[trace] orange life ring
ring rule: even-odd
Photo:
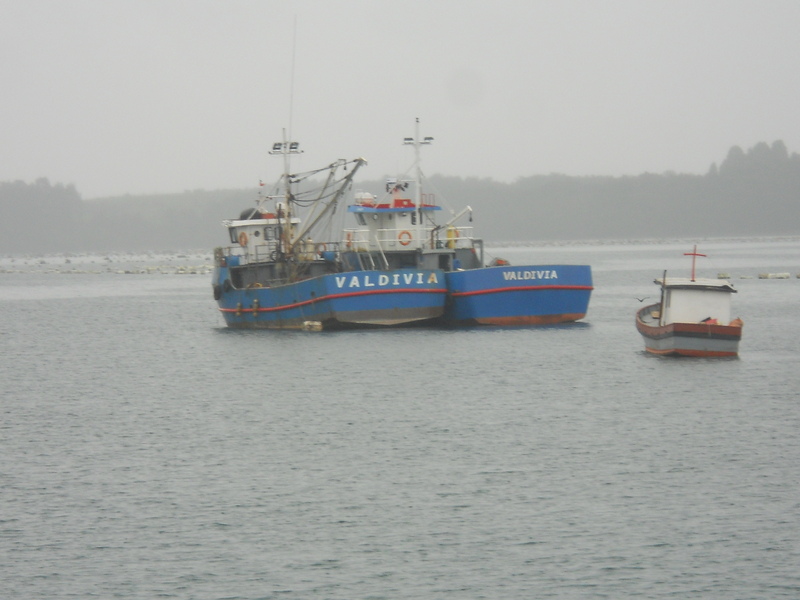
[[[246,246],[248,241],[248,237],[246,233],[243,231],[239,234],[238,239],[238,241],[241,246]]]
[[[348,249],[352,247],[352,232],[347,232],[346,237],[346,244],[345,244]]]
[[[401,245],[406,246],[410,243],[413,238],[412,234],[408,230],[398,233],[398,239]]]

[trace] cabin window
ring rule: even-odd
[[[274,227],[265,227],[264,230],[264,239],[266,240],[270,240],[274,239]]]
[[[416,212],[412,212],[411,215],[411,223],[412,225],[416,225]]]
[[[237,230],[234,228],[229,228],[229,234],[231,243],[238,243]]]
[[[359,224],[363,226],[366,226],[366,221],[364,215],[361,213],[356,213],[356,217]]]
[[[259,230],[255,230],[253,234],[255,238],[256,237],[260,237],[260,233]]]

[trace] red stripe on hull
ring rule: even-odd
[[[295,308],[323,301],[333,300],[345,298],[369,295],[405,293],[436,293],[441,294],[446,293],[447,289],[390,289],[385,290],[354,292],[338,294],[333,294],[300,302],[273,307],[259,307],[257,312],[270,312]],[[241,311],[248,311],[252,312],[252,307],[248,308],[225,308],[219,307],[219,311],[223,312],[234,313]]]
[[[738,326],[697,324],[675,323],[657,327],[652,327],[637,320],[636,324],[639,331],[643,335],[654,338],[670,336],[676,334],[693,334],[699,337],[704,337],[724,339],[741,339],[742,327]]]
[[[458,297],[507,292],[516,291],[547,290],[593,290],[593,286],[586,286],[552,285],[545,285],[541,286],[514,286],[498,288],[485,289],[462,292],[455,292],[451,293],[451,297]]]
[[[705,351],[680,349],[663,350],[658,350],[646,347],[646,351],[652,354],[662,356],[672,355],[692,357],[734,357],[738,356],[738,352]]]
[[[531,316],[495,317],[475,319],[476,322],[482,325],[507,326],[549,325],[570,322],[579,320],[585,317],[585,313],[576,313],[572,314],[563,314],[553,315]]]

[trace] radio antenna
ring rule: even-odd
[[[291,64],[290,87],[289,125],[288,133],[290,141],[292,138],[293,114],[293,108],[295,68],[297,25],[297,17],[295,14],[293,24],[293,36],[292,53]]]

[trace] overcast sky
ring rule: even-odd
[[[369,163],[358,179],[378,179],[404,171],[412,161],[411,150],[401,144],[420,117],[422,135],[436,138],[424,154],[424,172],[512,181],[519,177],[556,172],[571,175],[634,175],[644,172],[706,173],[712,162],[721,162],[730,147],[783,140],[791,152],[800,152],[800,2],[759,0],[682,1],[470,0],[224,0],[0,0],[0,181],[48,177],[52,183],[74,184],[84,198],[124,194],[180,192],[189,189],[245,188],[276,179],[282,163],[267,153],[286,127],[305,151],[294,170],[310,169],[340,158],[365,157]]]

